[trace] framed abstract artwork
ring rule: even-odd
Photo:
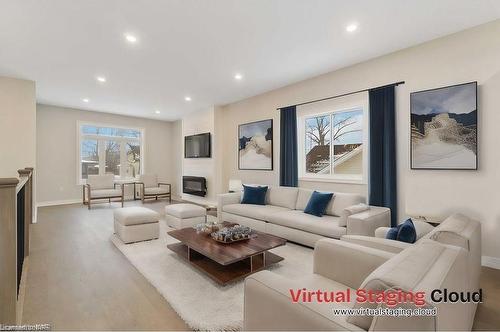
[[[454,170],[477,170],[478,165],[477,126],[478,122],[477,111],[477,82],[462,84],[411,93],[410,98],[411,125],[410,136],[411,143],[410,152],[410,161],[411,169]]]
[[[241,170],[273,170],[273,120],[271,119],[238,125],[238,168]]]

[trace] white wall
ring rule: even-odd
[[[35,83],[31,81],[4,77],[0,77],[0,154],[1,158],[0,169],[0,177],[19,177],[17,170],[27,167],[34,167],[37,173],[36,162],[36,104]]]
[[[187,194],[182,194],[183,199],[203,204],[216,204],[216,191],[217,183],[215,166],[216,168],[216,151],[214,150],[215,134],[215,110],[212,106],[212,108],[191,114],[182,119],[182,133],[181,138],[183,147],[185,136],[193,135],[210,132],[212,143],[211,158],[183,158],[182,176],[194,176],[205,177],[207,182],[207,194],[205,197],[201,197]]]
[[[182,134],[182,120],[177,120],[179,121],[172,122],[172,130],[171,147],[173,172],[171,176],[172,180],[173,188],[172,192],[173,198],[177,199],[181,199],[182,193],[182,177],[183,157],[184,153],[183,148],[183,142],[184,142]]]
[[[499,107],[500,103],[500,44],[497,39],[500,34],[500,20],[359,64],[304,81],[223,107],[224,152],[223,161],[224,185],[231,178],[238,178],[250,183],[279,184],[279,112],[275,109],[279,107],[400,81],[407,81],[404,85],[397,87],[396,92],[398,206],[400,219],[407,213],[435,216],[445,216],[454,211],[461,211],[482,221],[483,227],[483,255],[500,257],[500,207],[498,203],[500,183],[500,154],[497,149],[500,143],[498,125],[500,121]],[[460,83],[478,80],[479,88],[478,123],[479,171],[453,171],[409,170],[409,96],[410,92]],[[274,171],[239,171],[237,165],[237,124],[268,118],[274,118]],[[320,187],[336,191],[359,191],[360,187],[345,184],[325,183]],[[301,183],[302,186],[319,187],[316,183]]]
[[[77,184],[78,177],[77,170],[77,121],[85,121],[111,125],[138,127],[145,129],[145,139],[143,155],[144,159],[144,173],[156,173],[161,181],[172,182],[173,164],[171,140],[172,136],[172,126],[171,122],[158,121],[131,117],[44,105],[38,104],[37,109],[36,133],[37,143],[37,163],[38,171],[37,184],[38,204],[53,202],[81,200],[82,196],[82,187]]]

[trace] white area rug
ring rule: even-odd
[[[174,243],[178,241],[165,234],[170,230],[163,220],[160,224],[161,237],[157,240],[149,241],[126,245],[113,235],[111,239],[116,246],[159,292],[190,327],[196,330],[241,330],[243,323],[243,300],[244,286],[243,281],[236,282],[223,287],[218,285],[209,278],[180,258],[166,247],[166,243]],[[284,245],[271,251],[285,258],[283,261],[271,267],[273,272],[286,277],[293,278],[312,273],[312,249],[293,244]]]

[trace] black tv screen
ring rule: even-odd
[[[185,142],[184,146],[185,158],[211,158],[211,137],[210,133],[204,133],[202,134],[193,135],[189,136],[185,136]]]

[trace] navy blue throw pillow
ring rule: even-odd
[[[397,235],[397,240],[400,241],[408,243],[414,243],[416,240],[417,235],[416,232],[414,225],[411,219],[407,219],[404,223],[401,224]]]
[[[315,190],[312,194],[304,211],[304,213],[310,214],[315,216],[322,217],[324,214],[329,203],[333,196],[333,193],[322,193]]]
[[[244,190],[243,197],[241,203],[242,204],[246,204],[265,205],[265,200],[268,187],[266,186],[260,186],[256,187],[243,185]]]
[[[386,235],[386,239],[390,239],[408,243],[415,243],[417,235],[416,234],[416,230],[413,223],[410,218],[404,222],[400,224],[395,227],[390,228]]]
[[[400,227],[398,226],[396,227],[394,227],[390,228],[386,234],[386,239],[397,240],[397,238],[398,232]]]

